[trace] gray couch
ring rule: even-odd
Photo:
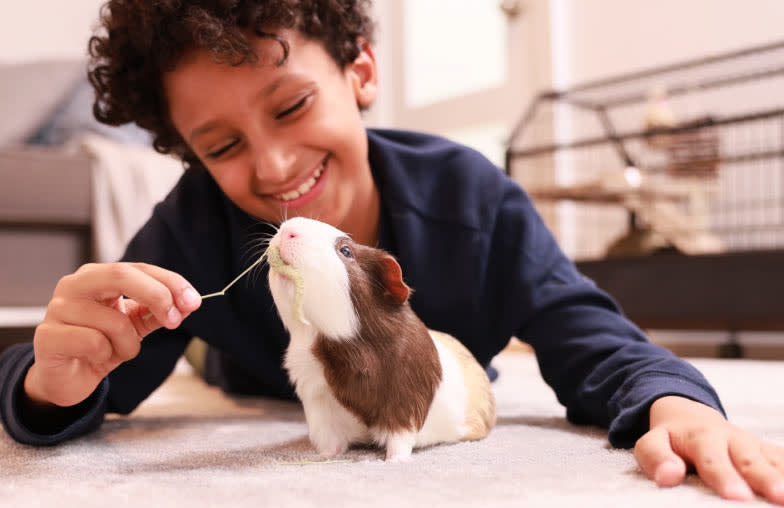
[[[43,311],[59,278],[93,259],[93,220],[91,159],[87,152],[68,146],[74,138],[88,132],[131,143],[149,143],[149,137],[134,127],[112,128],[98,124],[91,115],[92,91],[87,83],[85,61],[47,61],[0,65],[0,159],[0,349],[12,342],[31,339],[34,327],[43,315]]]
[[[0,150],[0,281],[0,306],[40,306],[46,304],[58,278],[91,259],[90,196],[89,158],[83,153],[64,153],[60,150],[29,147],[16,147]]]

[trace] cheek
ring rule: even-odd
[[[348,279],[345,270],[340,261],[336,260],[340,265],[330,263],[330,266],[322,267],[326,276],[306,279],[305,303],[306,315],[321,333],[332,338],[349,338],[354,337],[358,329],[358,319],[352,302]]]
[[[286,278],[270,273],[268,280],[269,285],[275,304],[284,323],[288,323],[288,320],[292,319],[294,295],[294,285]]]
[[[354,163],[364,158],[362,153],[367,151],[367,144],[364,123],[352,96],[351,98],[343,97],[335,98],[331,103],[322,100],[315,115],[318,119],[312,124],[321,143],[330,145],[329,149],[337,154],[342,159],[347,159]]]
[[[226,195],[234,200],[248,194],[250,188],[248,183],[247,172],[240,163],[231,163],[233,164],[223,163],[220,169],[216,169],[208,167],[206,168],[221,189]]]

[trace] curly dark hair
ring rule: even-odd
[[[342,69],[360,53],[359,38],[372,42],[374,26],[369,14],[371,0],[109,0],[101,9],[101,32],[89,40],[90,61],[88,78],[95,91],[94,115],[98,121],[111,125],[120,125],[132,122],[153,133],[153,148],[162,153],[173,153],[181,157],[187,168],[202,165],[171,123],[162,84],[162,74],[174,68],[185,53],[198,49],[211,51],[217,61],[231,65],[255,62],[258,58],[246,33],[276,39],[283,48],[282,64],[288,56],[288,43],[274,33],[281,29],[296,29],[308,38],[321,42],[328,53]]]

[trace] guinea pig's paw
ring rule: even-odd
[[[348,442],[340,440],[322,440],[314,444],[320,456],[326,459],[330,459],[343,454],[348,450]]]
[[[386,461],[392,463],[406,463],[411,461],[412,459],[411,453],[415,442],[415,435],[412,433],[403,433],[389,436],[386,443]]]
[[[325,459],[332,459],[341,455],[347,451],[347,448],[339,446],[337,446],[330,450],[320,450],[319,455]]]
[[[406,454],[396,454],[390,455],[388,450],[385,461],[392,464],[401,464],[410,463],[413,459],[410,451]]]

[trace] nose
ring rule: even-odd
[[[270,143],[262,146],[255,150],[253,161],[253,168],[256,179],[268,182],[283,182],[287,180],[291,177],[291,171],[294,165],[294,153],[283,144],[275,143]]]
[[[287,264],[291,264],[294,252],[297,248],[297,243],[296,241],[300,234],[290,225],[284,224],[274,238],[272,243],[278,248],[278,252],[282,260]]]
[[[285,243],[292,240],[296,240],[299,236],[299,233],[292,223],[286,223],[281,226],[279,231],[276,236],[278,238],[278,242]]]

